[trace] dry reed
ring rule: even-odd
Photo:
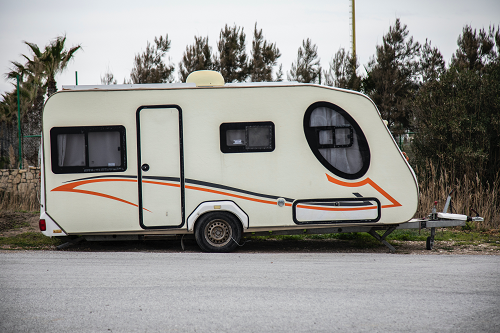
[[[451,195],[452,199],[452,211],[448,210],[448,212],[472,216],[476,216],[473,209],[478,212],[480,216],[484,218],[484,222],[475,223],[474,227],[481,230],[500,228],[500,173],[497,174],[492,184],[489,183],[483,184],[477,175],[473,178],[466,175],[458,177],[451,172],[443,170],[439,170],[431,163],[427,163],[425,169],[416,169],[420,192],[419,204],[415,218],[425,217],[431,212],[434,201],[438,202],[437,207],[438,211],[442,211],[448,195],[453,191]]]
[[[31,192],[27,192],[23,195],[10,193],[11,192],[0,192],[0,211],[38,211],[40,208],[40,201],[38,192],[33,191]]]

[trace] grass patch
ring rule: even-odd
[[[308,240],[341,240],[350,241],[356,244],[364,244],[369,247],[370,243],[380,244],[377,240],[367,233],[342,233],[320,234],[307,234],[307,233],[296,235],[274,235],[271,233],[267,236],[250,236],[249,239],[260,240],[291,240],[295,241]],[[500,243],[495,243],[500,240],[500,233],[494,235],[482,233],[478,231],[463,231],[443,228],[436,230],[435,237],[435,241],[451,241],[460,242],[456,245],[472,245],[478,243],[489,243],[500,246]],[[425,241],[429,237],[431,233],[429,229],[416,230],[410,229],[408,230],[396,230],[385,239],[389,242],[394,245],[391,241]],[[377,231],[378,234],[382,236],[385,231]]]
[[[26,232],[24,233],[10,237],[0,237],[0,246],[4,247],[7,246],[11,249],[42,249],[47,248],[61,244],[61,242],[59,239],[52,237],[52,238],[44,236],[44,235],[38,232]]]

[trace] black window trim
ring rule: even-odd
[[[109,125],[105,126],[85,126],[63,127],[51,127],[50,134],[51,160],[52,172],[56,174],[81,173],[113,172],[121,172],[126,171],[127,167],[126,148],[126,130],[124,126],[120,125]],[[89,164],[88,137],[88,132],[116,132],[117,130],[120,134],[120,147],[121,165],[113,167],[90,167]],[[61,134],[84,134],[85,140],[85,152],[86,166],[58,166],[57,136]]]
[[[220,126],[220,148],[221,152],[226,153],[248,153],[267,152],[271,152],[275,150],[275,126],[273,122],[269,121],[264,121],[260,122],[240,122],[222,123]],[[226,140],[226,132],[229,130],[246,130],[247,127],[271,127],[271,143],[270,147],[260,148],[253,148],[251,147],[247,148],[246,145],[236,146],[228,146]]]
[[[373,197],[366,197],[354,198],[333,198],[307,199],[295,200],[292,206],[292,216],[294,223],[299,225],[314,224],[340,224],[345,223],[375,223],[379,221],[381,217],[381,203],[377,198]],[[319,220],[299,221],[297,218],[297,206],[300,204],[308,204],[309,202],[318,203],[330,203],[351,202],[355,206],[363,206],[370,201],[374,201],[377,206],[377,217],[373,219],[343,220]]]
[[[312,104],[308,107],[304,115],[303,123],[304,133],[309,146],[315,156],[324,167],[334,174],[345,179],[358,179],[365,175],[369,168],[371,157],[369,146],[364,134],[357,122],[344,110],[338,106],[330,102],[320,101]],[[349,174],[339,170],[332,166],[320,153],[319,149],[328,148],[340,148],[343,146],[333,147],[325,147],[325,145],[319,145],[319,138],[317,128],[322,128],[322,126],[314,127],[309,126],[312,112],[318,107],[324,107],[329,108],[337,112],[346,119],[353,128],[355,133],[358,135],[358,143],[360,150],[366,152],[361,154],[363,162],[362,168],[357,172],[353,174]]]
[[[352,146],[353,144],[353,136],[354,132],[352,126],[319,126],[317,127],[313,127],[315,130],[318,137],[318,147],[319,149],[328,148],[347,148]],[[335,143],[336,138],[335,133],[336,129],[344,129],[342,128],[346,128],[350,130],[350,134],[349,137],[350,141],[349,144],[343,145],[338,145]],[[319,141],[319,136],[320,132],[326,130],[332,130],[332,139],[334,143],[330,144],[320,144]]]

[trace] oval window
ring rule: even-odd
[[[326,102],[318,102],[311,105],[307,110],[304,117],[304,130],[307,141],[313,153],[323,165],[330,171],[340,177],[348,179],[356,179],[361,177],[367,172],[370,161],[370,153],[367,141],[360,127],[346,111],[336,105]]]

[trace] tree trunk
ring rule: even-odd
[[[48,80],[47,83],[47,96],[49,97],[57,91],[56,81],[55,80],[54,76],[51,75]]]

